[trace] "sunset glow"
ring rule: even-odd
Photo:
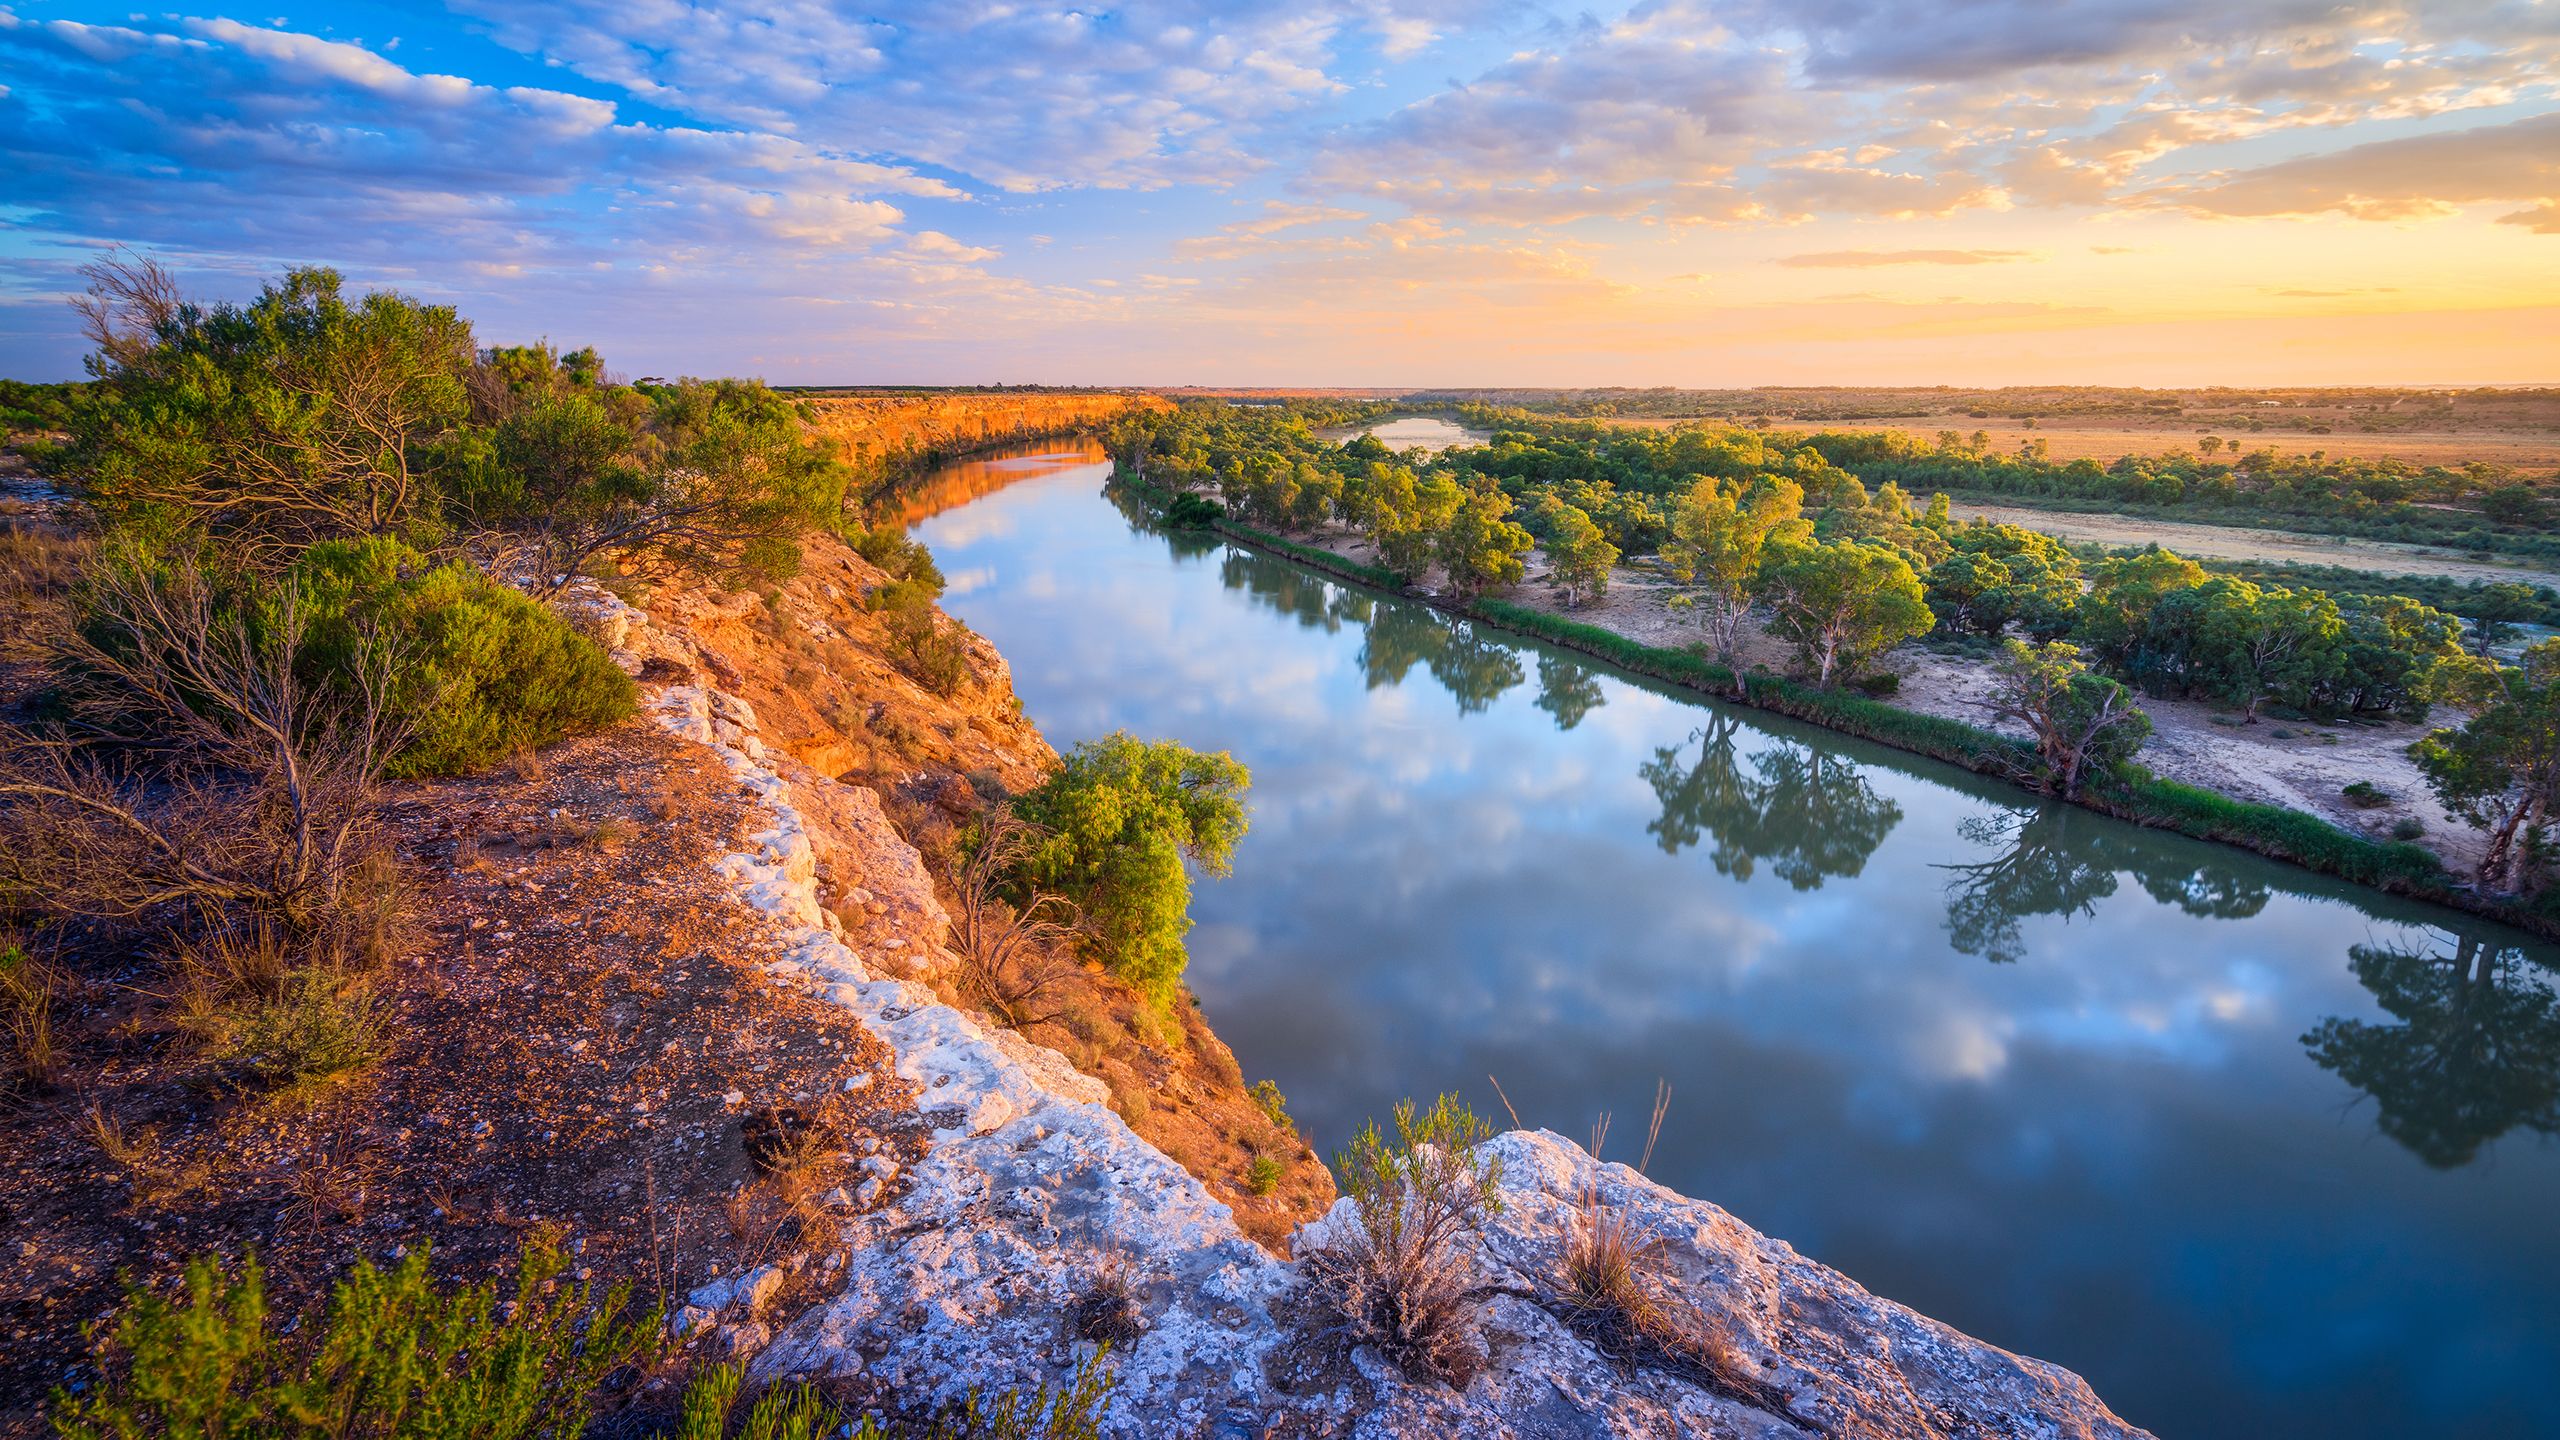
[[[2058,3],[1658,0],[1611,12],[1462,0],[1276,6],[1149,0],[1104,10],[970,3],[861,10],[818,3],[317,5],[235,16],[26,0],[0,9],[0,373],[35,379],[78,373],[73,269],[116,241],[151,252],[207,294],[241,297],[286,264],[320,263],[485,317],[486,338],[594,343],[627,372],[755,372],[779,382],[1455,385],[2526,383],[2560,380],[2560,10],[2547,3]]]

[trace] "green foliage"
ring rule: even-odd
[[[394,539],[326,541],[307,550],[286,576],[292,603],[308,628],[303,660],[317,684],[343,686],[368,665],[387,670],[389,707],[405,721],[409,739],[390,760],[389,772],[401,776],[459,773],[480,768],[517,750],[606,725],[631,714],[636,687],[601,649],[543,606],[455,561],[438,565]]]
[[[1756,587],[1772,609],[1770,632],[1796,644],[1799,661],[1818,686],[1827,688],[1838,674],[1858,671],[1869,659],[1905,639],[1926,633],[1935,623],[1917,576],[1903,556],[1880,544],[1844,542],[1778,545],[1765,552]]]
[[[1163,523],[1173,529],[1211,529],[1225,514],[1224,508],[1216,501],[1194,494],[1177,495],[1163,512]]]
[[[527,1247],[503,1313],[497,1283],[446,1291],[429,1280],[423,1245],[388,1272],[362,1261],[336,1288],[324,1315],[287,1333],[271,1323],[261,1271],[253,1256],[230,1278],[210,1259],[188,1266],[184,1295],[175,1302],[137,1289],[106,1346],[103,1383],[83,1396],[57,1392],[54,1425],[64,1440],[220,1440],[220,1436],[276,1440],[502,1440],[579,1437],[605,1378],[649,1349],[659,1330],[659,1315],[627,1316],[627,1289],[594,1298],[586,1286],[555,1283],[565,1261],[539,1240]]]
[[[1222,877],[1248,822],[1242,797],[1251,780],[1245,768],[1224,752],[1201,753],[1172,742],[1147,742],[1121,732],[1078,746],[1049,778],[1017,802],[1017,814],[1048,832],[1034,843],[1021,866],[1021,882],[1075,899],[1086,917],[1087,944],[1097,957],[1160,1004],[1171,1003],[1187,958],[1182,941],[1188,929],[1189,865]]]
[[[941,577],[937,573],[894,582],[876,590],[871,599],[872,608],[883,617],[887,653],[902,671],[938,695],[954,695],[974,677],[958,624],[940,615],[932,602]]]
[[[742,1408],[743,1370],[729,1365],[711,1366],[686,1389],[672,1440],[906,1440],[1099,1440],[1101,1412],[1112,1390],[1104,1353],[1098,1352],[1083,1363],[1063,1389],[1041,1387],[1027,1395],[1009,1391],[988,1402],[973,1391],[955,1412],[921,1425],[885,1425],[868,1415],[856,1416],[837,1408],[806,1384],[773,1387]]]
[[[2473,641],[2477,654],[2487,655],[2491,647],[2513,637],[2517,632],[2517,623],[2532,617],[2542,608],[2534,589],[2518,582],[2500,582],[2487,586],[2468,598],[2468,605],[2460,612],[2473,621]]]
[[[898,581],[912,582],[929,600],[942,594],[945,582],[927,547],[893,526],[871,527],[855,537],[852,543],[857,553]]]
[[[1763,566],[1772,547],[1804,544],[1812,534],[1811,523],[1802,517],[1802,488],[1793,480],[1767,476],[1755,481],[1710,477],[1700,480],[1683,495],[1671,525],[1673,540],[1663,549],[1663,559],[1689,590],[1686,595],[1706,629],[1711,649],[1727,668],[1736,667],[1740,625],[1761,590]]]
[[[2500,669],[2478,700],[2474,715],[2461,727],[2435,730],[2411,749],[2439,800],[2456,815],[2491,832],[2491,842],[2477,873],[2483,886],[2525,889],[2532,879],[2537,847],[2526,827],[2538,827],[2560,802],[2560,640],[2546,640],[2526,649],[2518,666]]]
[[[1278,1157],[1268,1154],[1255,1155],[1248,1168],[1247,1181],[1250,1192],[1257,1196],[1267,1196],[1275,1192],[1287,1168]]]
[[[1605,595],[1609,573],[1622,554],[1584,510],[1545,495],[1534,517],[1551,570],[1551,579],[1566,592],[1568,606],[1578,604],[1584,595]]]
[[[1499,490],[1486,486],[1469,491],[1438,529],[1433,542],[1434,554],[1455,593],[1471,597],[1492,589],[1506,589],[1518,583],[1525,572],[1521,556],[1535,544],[1527,530],[1508,519],[1514,502]]]
[[[1293,1119],[1287,1114],[1285,1098],[1276,1083],[1268,1078],[1254,1083],[1247,1095],[1275,1127],[1294,1133],[1296,1128]]]
[[[472,360],[471,330],[453,310],[382,291],[349,302],[336,271],[301,268],[268,287],[250,305],[200,308],[165,297],[135,309],[127,333],[111,339],[93,366],[100,377],[75,410],[69,470],[83,477],[90,497],[110,523],[161,533],[208,529],[246,553],[336,536],[420,533],[433,527],[437,497],[415,464],[421,448],[465,422],[465,374]]]
[[[70,384],[42,384],[0,378],[0,436],[29,432],[66,430],[73,421],[77,396],[82,387]]]
[[[261,1089],[285,1089],[314,1084],[368,1067],[376,1059],[387,1026],[376,1012],[371,985],[361,978],[336,975],[319,968],[299,968],[286,976],[273,995],[252,994],[214,1008],[197,1027],[204,1059],[234,1071]]]
[[[2013,637],[1996,667],[1995,714],[2027,728],[2037,751],[2037,780],[2046,791],[2076,800],[2090,777],[2110,773],[2131,759],[2151,733],[2152,723],[2118,682],[2090,673],[2075,646],[2055,641],[2035,648]]]

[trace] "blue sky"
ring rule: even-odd
[[[974,0],[858,9],[811,0],[289,5],[247,13],[13,0],[0,21],[0,375],[76,374],[75,267],[109,244],[154,253],[203,294],[240,297],[286,264],[315,263],[465,309],[486,339],[597,343],[627,373],[754,372],[782,381],[1374,384],[2560,381],[2560,7],[2547,0],[1930,0],[1662,0],[1582,11],[1515,0],[1319,0],[1298,6],[1157,0],[1094,9]]]

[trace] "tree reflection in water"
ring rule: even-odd
[[[1367,620],[1365,605],[1356,617],[1347,617],[1342,602],[1351,592],[1302,567],[1253,552],[1230,547],[1221,560],[1221,581],[1226,589],[1240,591],[1307,628],[1332,633],[1339,630],[1347,618]]]
[[[1597,676],[1589,670],[1557,654],[1540,655],[1538,665],[1539,695],[1535,704],[1555,718],[1559,731],[1571,731],[1589,712],[1605,704],[1605,694]]]
[[[1424,605],[1381,601],[1368,622],[1359,659],[1370,690],[1400,685],[1417,663],[1455,697],[1461,714],[1480,713],[1526,679],[1518,650],[1482,635],[1473,624],[1453,621]]]
[[[2179,847],[2144,832],[2129,832],[2069,806],[2051,803],[1962,820],[1958,833],[1975,844],[2003,846],[2002,853],[1986,861],[1938,865],[1950,874],[1946,923],[1954,949],[1999,963],[2013,963],[2025,957],[2022,921],[2038,915],[2086,916],[2113,894],[2128,871],[2151,898],[2199,917],[2235,919],[2256,915],[2269,901],[2268,886],[2212,859],[2179,854]]]
[[[2560,998],[2555,998],[2551,973],[2515,947],[2464,934],[2448,955],[2442,948],[2363,945],[2349,951],[2355,976],[2397,1023],[2330,1017],[2301,1039],[2312,1059],[2375,1099],[2380,1130],[2437,1169],[2469,1163],[2483,1145],[2519,1127],[2545,1135],[2560,1133]]]
[[[1856,876],[1902,817],[1900,805],[1874,791],[1857,764],[1806,745],[1784,740],[1750,757],[1747,775],[1735,741],[1742,727],[1733,716],[1718,713],[1688,738],[1701,746],[1697,760],[1688,763],[1678,747],[1662,747],[1639,771],[1655,792],[1663,811],[1647,828],[1666,853],[1676,853],[1711,835],[1716,845],[1708,857],[1720,873],[1748,881],[1762,861],[1797,890],[1812,890],[1830,878]]]
[[[2114,865],[2095,862],[2091,845],[2072,833],[2078,812],[2066,806],[2052,805],[1969,818],[1959,823],[1959,833],[1974,844],[2006,846],[2002,853],[1988,861],[1938,866],[1954,875],[1948,886],[1947,926],[1954,949],[1999,963],[2015,963],[2025,956],[2020,922],[2032,915],[2087,916],[2117,889],[2118,875]]]

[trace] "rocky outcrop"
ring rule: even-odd
[[[1055,1052],[948,1004],[904,975],[929,973],[941,940],[929,877],[862,789],[812,769],[769,740],[755,705],[708,680],[724,667],[695,637],[662,631],[637,611],[588,596],[592,625],[635,672],[682,663],[690,681],[661,688],[652,700],[669,731],[712,749],[771,821],[719,864],[739,899],[781,927],[782,956],[769,969],[847,1009],[890,1045],[933,1137],[886,1205],[846,1217],[847,1255],[831,1296],[779,1327],[754,1363],[759,1377],[830,1376],[920,1405],[1061,1380],[1092,1347],[1079,1325],[1097,1295],[1127,1293],[1143,1331],[1115,1344],[1105,1430],[1115,1436],[1317,1434],[1543,1436],[2138,1437],[2071,1372],[2005,1352],[1876,1296],[1708,1203],[1679,1195],[1548,1132],[1513,1132],[1488,1143],[1501,1162],[1501,1204],[1467,1257],[1484,1292],[1480,1366],[1463,1389],[1411,1382],[1379,1356],[1337,1338],[1300,1261],[1274,1255],[1246,1238],[1229,1207],[1108,1108],[1106,1088]],[[1562,1318],[1550,1290],[1587,1191],[1625,1220],[1661,1276],[1725,1337],[1727,1371],[1717,1376],[1605,1354]],[[862,857],[861,887],[905,917],[892,935],[864,935],[821,899],[821,854]],[[1359,1223],[1345,1201],[1297,1234],[1298,1255],[1339,1243]]]
[[[1015,439],[1038,438],[1094,428],[1133,410],[1170,410],[1170,402],[1150,394],[1102,393],[920,393],[817,396],[806,401],[814,430],[859,469],[881,473],[927,455],[977,449]]]

